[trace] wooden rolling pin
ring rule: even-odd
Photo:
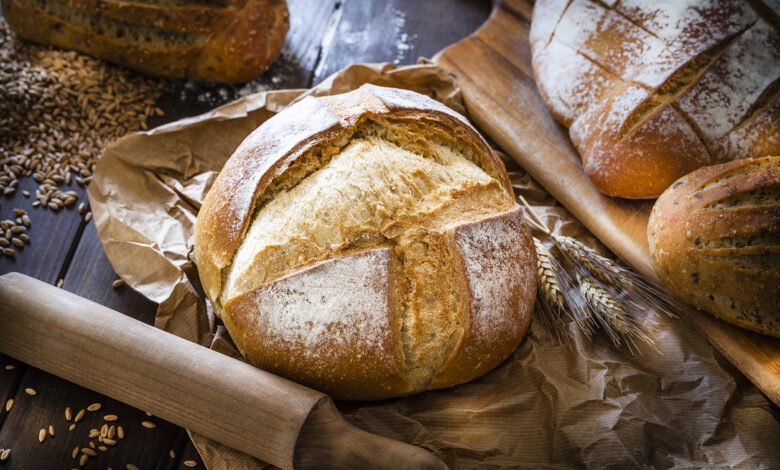
[[[326,468],[335,469],[373,468],[447,469],[443,462],[423,449],[363,431],[346,422],[328,396],[180,338],[44,282],[16,273],[0,276],[0,352],[26,363],[145,411],[284,469]]]

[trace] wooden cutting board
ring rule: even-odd
[[[583,172],[580,157],[572,145],[565,128],[557,123],[548,112],[536,88],[531,67],[531,52],[528,38],[533,6],[531,0],[507,0],[494,3],[493,11],[485,24],[470,36],[438,53],[433,60],[457,77],[472,119],[610,249],[617,255],[645,275],[654,277],[646,236],[646,227],[653,201],[632,201],[608,197],[597,190]],[[684,316],[703,333],[710,343],[763,391],[776,405],[780,406],[780,340],[748,332],[688,307]]]

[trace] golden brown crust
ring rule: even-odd
[[[167,77],[222,82],[240,82],[250,80],[263,72],[277,59],[290,24],[285,0],[232,0],[173,5],[163,0],[139,2],[80,0],[49,0],[36,4],[29,0],[3,0],[3,14],[13,31],[22,37],[34,42],[72,49],[149,74]]]
[[[463,117],[426,97],[407,91],[366,85],[348,94],[305,99],[266,122],[246,139],[224,167],[202,205],[195,227],[195,255],[204,288],[240,350],[253,364],[344,399],[379,399],[467,382],[495,367],[519,345],[530,321],[535,293],[535,257],[530,230],[512,196],[512,189],[501,161]],[[376,191],[398,191],[398,197],[369,196]],[[313,211],[306,217],[289,214],[291,208]],[[314,211],[309,203],[311,196],[323,203]],[[366,186],[365,179],[384,182]]]
[[[539,91],[554,118],[569,128],[571,138],[582,158],[585,172],[599,189],[609,195],[631,198],[654,198],[679,177],[699,167],[730,160],[780,153],[780,66],[780,33],[775,19],[778,12],[756,9],[753,3],[722,0],[692,0],[684,2],[598,2],[590,0],[540,0],[535,3],[530,37],[534,72]]]
[[[780,337],[780,157],[775,156],[731,162],[702,168],[680,179],[664,192],[654,206],[648,227],[648,237],[655,269],[664,284],[684,300],[722,319],[758,332]]]
[[[491,176],[499,180],[511,195],[512,189],[503,164],[483,139],[462,116],[431,99],[409,91],[369,85],[365,85],[352,92],[325,98],[308,97],[267,121],[245,140],[225,165],[205,199],[197,221],[195,235],[195,253],[200,269],[205,271],[207,279],[203,283],[207,294],[213,302],[221,289],[220,273],[230,262],[244,233],[255,204],[275,179],[283,174],[309,151],[335,152],[334,143],[343,145],[362,123],[372,119],[389,119],[414,123],[422,121],[428,124],[440,126],[451,135],[451,139],[463,142],[481,159],[480,166]]]
[[[463,292],[467,293],[467,317],[463,323],[464,331],[450,357],[436,373],[431,384],[431,388],[439,388],[469,381],[491,370],[516,349],[524,336],[532,318],[534,303],[527,300],[534,297],[536,286],[536,256],[530,227],[524,221],[522,208],[518,207],[509,212],[495,215],[478,221],[456,225],[449,235],[462,275],[461,279]]]

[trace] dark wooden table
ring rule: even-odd
[[[262,76],[249,84],[253,88],[281,89],[309,87],[351,63],[388,61],[400,64],[414,64],[419,57],[428,57],[479,27],[490,13],[490,2],[486,0],[288,0],[292,25],[281,58]],[[78,461],[70,458],[74,447],[87,445],[84,429],[100,427],[102,415],[117,414],[127,436],[116,448],[90,459],[86,467],[124,469],[131,463],[143,470],[186,468],[184,461],[195,460],[199,469],[204,466],[183,429],[108,398],[6,357],[0,356],[0,449],[11,448],[10,459],[0,464],[0,469],[65,469],[78,467]],[[27,210],[34,221],[30,232],[34,242],[12,258],[0,257],[0,274],[17,271],[51,283],[63,282],[63,288],[148,323],[153,323],[156,306],[127,287],[113,288],[112,283],[117,277],[106,257],[92,222],[85,222],[73,207],[56,212],[31,207],[34,198],[23,198],[21,190],[35,192],[36,184],[32,178],[24,178],[13,197],[0,196],[0,220],[11,218],[15,207]],[[168,85],[158,104],[167,114],[149,121],[151,127],[183,117],[199,114],[233,99],[247,84],[230,87],[178,82]],[[65,408],[70,407],[74,414],[93,403],[102,403],[102,410],[88,414],[79,425],[80,432],[69,432],[64,416]],[[55,433],[40,444],[37,432],[50,424],[54,425]],[[84,189],[74,184],[71,189],[77,191],[81,201],[87,201]],[[156,429],[147,429],[140,425],[144,420],[156,423]],[[16,400],[10,412],[6,412],[5,405],[8,399]],[[28,387],[38,392],[33,396],[24,392]]]

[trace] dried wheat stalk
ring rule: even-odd
[[[653,341],[642,328],[627,312],[622,303],[594,278],[585,273],[577,271],[577,278],[580,292],[597,320],[615,345],[620,346],[624,340],[632,354],[638,351],[636,341],[640,340],[652,345]]]

